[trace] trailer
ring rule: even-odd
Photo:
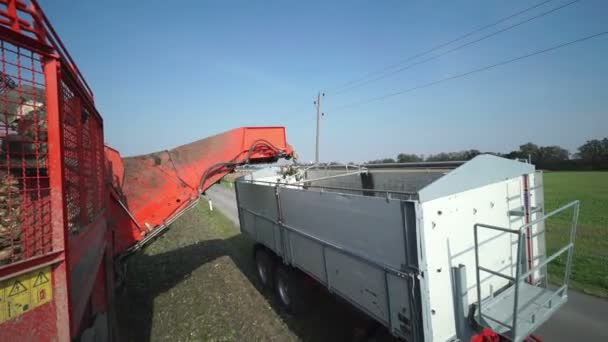
[[[579,201],[574,201],[548,213],[544,209],[542,173],[535,171],[534,165],[488,155],[481,155],[458,166],[446,164],[405,164],[382,166],[329,168],[317,167],[276,167],[264,169],[238,179],[235,186],[241,230],[256,241],[254,256],[260,282],[267,289],[274,290],[285,309],[297,312],[302,302],[305,279],[311,278],[388,328],[393,335],[409,341],[467,341],[484,329],[516,342],[524,340],[566,302],[579,207]],[[545,242],[545,221],[553,215],[572,215],[569,244],[548,251]],[[548,284],[547,265],[556,260],[565,265],[563,281],[556,287]]]

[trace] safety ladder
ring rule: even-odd
[[[521,211],[509,210],[509,216],[530,214],[534,210],[538,211],[537,217],[514,229],[478,223],[474,225],[476,272],[477,306],[475,319],[480,326],[489,328],[501,335],[515,342],[523,341],[531,333],[554,314],[567,301],[567,291],[570,277],[577,223],[580,205],[579,201],[574,201],[542,216],[541,210],[536,209],[527,202]],[[516,249],[515,274],[511,276],[480,265],[479,245],[478,234],[480,228],[493,230],[511,234],[517,237]],[[526,242],[544,233],[544,229],[531,234],[531,227],[543,223],[549,218],[572,208],[572,217],[569,242],[555,253],[541,261],[533,263],[528,260],[533,258],[528,253]],[[546,279],[546,266],[563,254],[567,252],[567,259],[564,271],[563,285],[557,289],[549,288]],[[508,285],[498,293],[492,293],[488,298],[482,298],[480,272],[489,273],[491,277],[495,276],[508,280]],[[541,274],[544,281],[532,280],[534,274]]]
[[[509,219],[509,228],[516,229],[523,225],[528,223],[541,217],[544,212],[544,188],[543,175],[542,171],[537,171],[533,176],[526,174],[519,178],[518,181],[507,185],[507,207]],[[529,269],[544,260],[546,256],[545,233],[545,225],[543,220],[526,228],[525,247],[525,252],[528,256],[521,261],[525,263],[522,267]],[[533,284],[539,282],[544,282],[544,286],[548,280],[546,272],[540,270],[529,277],[528,282]],[[509,188],[516,184],[516,192]],[[513,243],[517,242],[515,237]]]

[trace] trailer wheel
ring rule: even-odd
[[[262,248],[260,248],[255,251],[255,256],[256,270],[257,276],[263,289],[268,290],[272,290],[274,283],[274,275],[275,263],[273,258],[269,254],[269,253]]]
[[[275,287],[277,296],[281,305],[291,314],[298,314],[302,312],[304,308],[304,300],[305,292],[303,288],[303,282],[300,275],[297,271],[287,266],[279,265],[275,274]]]

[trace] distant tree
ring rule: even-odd
[[[519,146],[519,150],[513,151],[507,154],[506,157],[512,159],[524,159],[526,160],[531,159],[532,162],[538,162],[539,150],[539,146],[530,142]]]
[[[368,161],[366,164],[382,164],[391,163],[395,163],[395,160],[392,158],[384,158],[382,159],[377,159]]]
[[[455,152],[444,153],[444,152],[432,155],[429,155],[426,159],[426,161],[436,162],[439,161],[464,161],[469,160],[482,153],[480,151],[475,149],[470,149],[472,150],[467,150],[463,151]]]
[[[527,161],[528,157],[527,156],[524,158],[520,151],[518,150],[516,151],[512,151],[504,155],[505,158],[511,159],[526,159]]]
[[[472,159],[477,156],[481,154],[480,150],[472,149],[470,150],[468,150],[460,152],[461,156],[460,154],[461,159],[459,160],[468,160]]]
[[[552,162],[568,160],[569,158],[569,152],[565,149],[558,146],[545,146],[539,148],[537,157],[537,162]]]
[[[531,155],[532,160],[534,160],[538,157],[540,148],[539,150],[539,146],[530,142],[519,146],[519,150],[520,154],[526,158]]]
[[[442,153],[444,152],[436,154],[429,154],[431,155],[427,156],[426,161],[432,162],[441,161],[448,161],[452,159],[448,153]]]
[[[552,146],[539,146],[530,142],[520,146],[519,150],[513,151],[505,155],[506,158],[513,159],[522,159],[526,160],[530,159],[532,163],[554,162],[568,160],[570,155],[569,151],[559,146],[554,145]]]
[[[397,157],[397,162],[401,163],[410,162],[422,162],[423,160],[424,159],[420,156],[415,154],[410,154],[400,153]]]
[[[597,139],[590,140],[585,143],[578,148],[579,153],[578,154],[581,159],[593,162],[604,160],[608,160],[608,137],[601,140]]]

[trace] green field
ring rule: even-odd
[[[571,286],[584,292],[608,298],[608,172],[548,172],[544,174],[545,206],[547,213],[567,203],[577,199],[581,201],[581,208],[579,216],[571,281]],[[549,253],[554,252],[567,243],[571,217],[571,212],[567,212],[549,219],[546,227],[547,231],[547,245]],[[555,283],[560,283],[563,276],[563,267],[566,261],[565,256],[550,264],[549,269],[550,280]]]

